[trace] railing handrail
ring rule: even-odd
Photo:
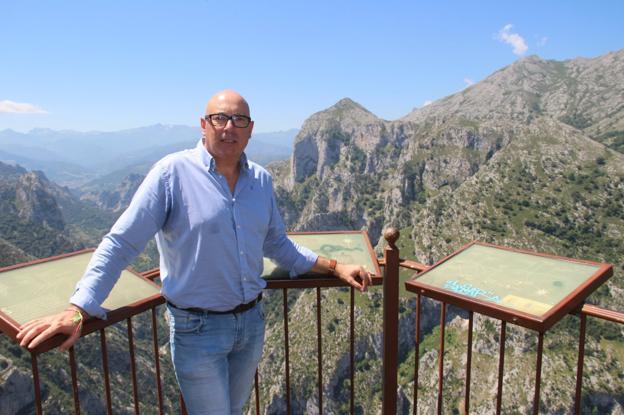
[[[624,324],[624,313],[608,309],[603,308],[595,305],[590,304],[586,304],[582,306],[581,312],[586,315],[617,323]]]
[[[347,287],[351,285],[333,276],[318,274],[311,274],[305,274],[296,278],[270,278],[266,279],[267,284],[266,289],[301,288],[328,288]],[[153,280],[160,277],[160,273],[159,268],[153,268],[142,273],[141,275],[146,278]],[[381,285],[383,281],[383,277],[374,275],[372,278],[372,285]]]

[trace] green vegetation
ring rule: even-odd
[[[592,125],[592,120],[584,115],[583,113],[571,113],[573,114],[568,114],[560,118],[560,122],[561,121],[578,129],[582,130]]]
[[[624,131],[620,130],[614,130],[616,131],[611,131],[597,137],[595,138],[599,141],[605,144],[611,148],[621,153],[624,153]]]

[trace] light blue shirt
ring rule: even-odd
[[[161,291],[165,298],[182,308],[196,307],[220,312],[254,300],[267,284],[261,277],[263,266],[263,256],[270,257],[281,267],[290,270],[291,278],[309,271],[317,259],[317,255],[287,238],[284,225],[277,207],[270,174],[263,168],[242,155],[240,173],[233,195],[224,176],[216,171],[215,162],[200,140],[196,148],[169,155],[155,164],[140,186],[127,209],[116,222],[95,251],[85,273],[70,300],[91,315],[105,319],[106,311],[101,306],[118,279],[121,272],[144,248],[146,244],[155,234],[160,257]]]

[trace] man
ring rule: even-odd
[[[261,278],[263,256],[270,257],[294,276],[306,272],[331,273],[363,292],[370,283],[370,276],[361,266],[341,264],[319,256],[289,240],[277,208],[270,173],[247,159],[244,152],[254,125],[247,102],[235,91],[225,90],[212,97],[207,104],[205,116],[200,119],[203,137],[196,148],[169,155],[155,164],[137,191],[130,205],[103,239],[70,300],[70,306],[63,313],[32,321],[22,326],[18,335],[22,346],[33,348],[46,339],[58,333],[69,334],[68,338],[61,346],[61,351],[71,347],[80,335],[81,321],[89,315],[105,319],[106,311],[101,306],[124,268],[144,249],[146,243],[155,233],[160,256],[162,293],[166,300],[171,332],[170,344],[176,376],[188,410],[190,414],[240,414],[249,396],[256,367],[261,357],[264,338],[264,317],[260,303],[262,290],[266,284]]]

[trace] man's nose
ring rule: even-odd
[[[230,117],[226,122],[225,126],[222,128],[227,129],[231,129],[235,128],[233,122],[233,121]]]

